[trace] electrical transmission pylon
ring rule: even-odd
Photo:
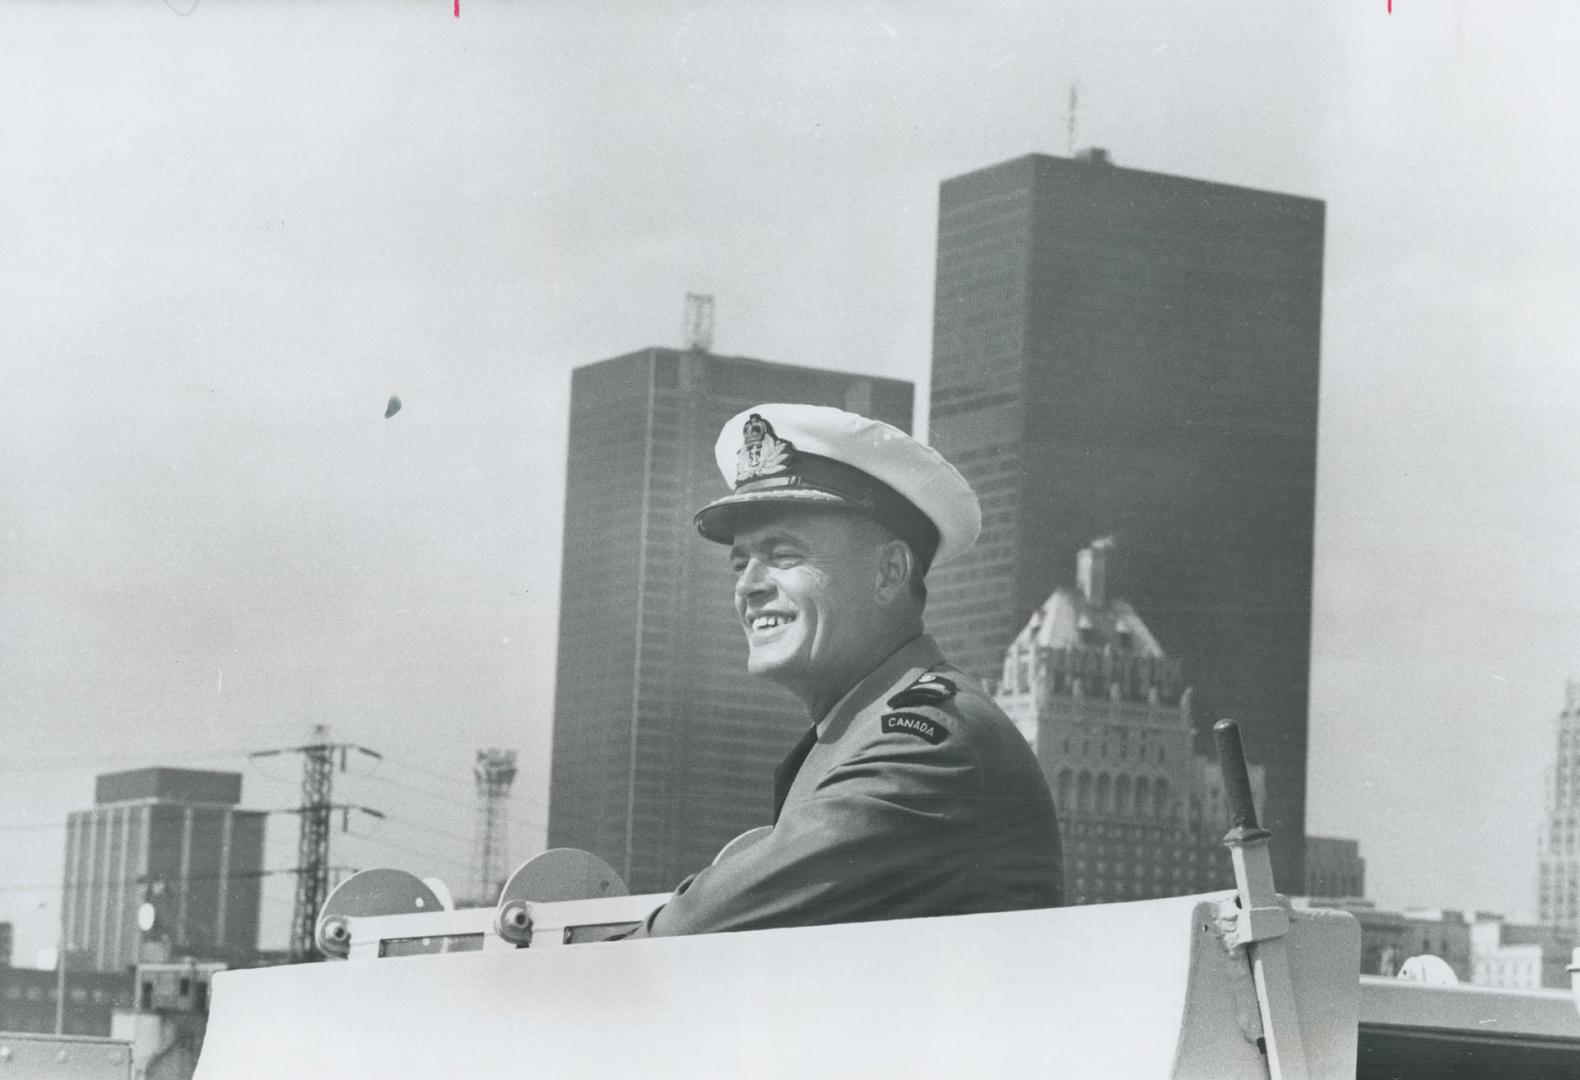
[[[348,752],[353,750],[377,759],[383,756],[368,748],[354,744],[328,742],[328,729],[320,723],[314,727],[311,743],[301,746],[254,752],[248,757],[257,758],[290,753],[302,753],[304,762],[301,805],[289,812],[300,815],[296,888],[289,947],[292,960],[312,959],[316,951],[315,930],[318,913],[328,895],[330,870],[329,847],[333,811],[342,810],[342,831],[348,831],[350,812],[354,810],[382,819],[384,814],[367,807],[333,803],[332,782],[337,751],[340,771],[346,770]]]
[[[506,876],[505,858],[508,850],[509,794],[517,772],[515,751],[489,749],[478,751],[474,768],[478,798],[476,849],[472,895],[479,902],[486,905],[494,903]]]

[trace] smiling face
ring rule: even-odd
[[[748,671],[784,685],[808,704],[816,719],[912,632],[900,620],[885,581],[885,549],[898,545],[886,530],[861,516],[833,511],[792,510],[757,517],[736,530],[730,561],[736,575],[735,604],[748,640]]]

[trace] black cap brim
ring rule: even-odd
[[[708,540],[722,544],[731,544],[743,518],[757,513],[800,505],[812,509],[845,509],[864,514],[867,508],[832,493],[810,488],[779,488],[741,492],[721,497],[705,506],[694,515],[694,523],[699,533]]]

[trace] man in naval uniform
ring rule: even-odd
[[[968,483],[937,452],[888,424],[826,407],[766,403],[728,421],[716,445],[716,459],[733,492],[701,508],[694,521],[704,538],[729,546],[736,610],[747,640],[749,671],[785,686],[806,705],[812,725],[776,772],[773,829],[684,881],[632,936],[684,934],[1057,906],[1063,900],[1061,855],[1054,805],[1034,755],[1015,727],[972,678],[948,664],[923,627],[927,569],[969,549],[980,531],[980,506]]]

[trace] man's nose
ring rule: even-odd
[[[749,560],[738,574],[735,585],[735,592],[738,598],[744,599],[766,593],[770,586],[770,580],[766,572],[766,566],[762,560],[754,558]]]

